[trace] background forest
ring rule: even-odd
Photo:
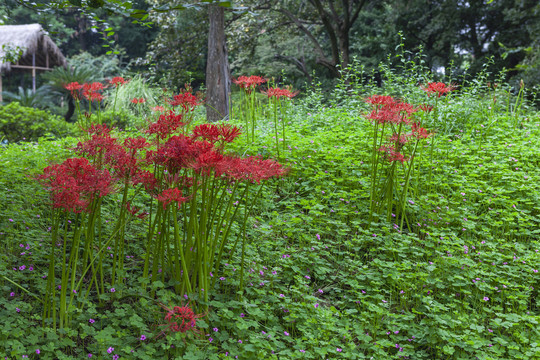
[[[314,0],[247,0],[222,3],[226,8],[225,27],[231,76],[255,74],[280,80],[284,77],[297,88],[304,88],[316,78],[329,90],[342,69],[353,63],[366,73],[380,77],[380,64],[388,60],[392,63],[410,60],[415,56],[421,56],[423,64],[438,77],[466,74],[472,77],[482,70],[483,64],[489,64],[492,73],[506,72],[506,79],[516,84],[522,78],[529,89],[540,82],[540,4],[534,0],[465,1],[459,0],[430,1],[420,0],[346,0],[342,1]],[[179,89],[188,81],[197,89],[204,83],[208,40],[208,6],[187,2],[170,3],[164,0],[137,0],[124,3],[83,2],[82,6],[73,6],[79,3],[46,2],[41,6],[33,6],[26,1],[6,0],[0,8],[0,21],[4,24],[41,23],[74,67],[91,67],[95,81],[114,76],[137,72],[151,82],[173,89]],[[20,78],[8,78],[7,90],[14,91],[23,83]],[[408,53],[410,58],[388,58],[400,46]],[[148,11],[143,20],[133,17],[133,8]]]

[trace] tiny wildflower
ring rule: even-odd
[[[289,336],[289,333],[286,331],[284,331],[284,335],[287,336]]]
[[[111,288],[110,291],[112,293],[114,293],[116,291],[115,288]]]
[[[113,347],[109,347],[107,350],[107,351],[110,355],[114,350],[114,348]]]
[[[485,301],[489,301],[489,296],[488,298],[487,296],[482,299]]]
[[[145,335],[141,335],[140,340],[142,341],[146,340],[146,336]]]

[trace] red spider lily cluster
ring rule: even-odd
[[[412,121],[412,115],[423,108],[416,108],[410,104],[399,101],[390,96],[375,95],[365,99],[366,102],[371,104],[374,108],[367,117],[369,119],[378,124],[388,125],[393,131],[392,135],[387,138],[387,144],[383,145],[378,149],[390,163],[398,161],[402,163],[410,159],[401,154],[402,148],[412,139],[425,139],[432,135],[418,123]],[[404,125],[411,126],[411,132],[404,132]]]
[[[248,76],[240,76],[236,79],[232,78],[232,82],[236,84],[249,93],[258,86],[268,81],[266,79],[262,77],[253,75],[253,76],[246,77]]]
[[[422,86],[422,89],[428,93],[428,95],[433,94],[437,94],[437,97],[441,97],[443,95],[452,91],[456,88],[454,85],[445,85],[444,83],[438,82],[431,82],[433,83],[428,83],[428,86]]]
[[[45,168],[43,174],[36,177],[50,192],[54,208],[60,208],[66,211],[77,213],[89,211],[89,206],[96,197],[103,197],[112,192],[112,178],[110,174],[107,170],[99,170],[85,158],[69,158],[61,164],[52,165]]]
[[[185,333],[191,331],[195,333],[201,333],[196,327],[196,320],[207,315],[205,314],[196,314],[189,306],[189,304],[184,306],[176,306],[171,309],[168,308],[161,303],[162,308],[166,310],[167,312],[164,319],[167,323],[160,326],[165,326],[167,331],[174,332],[178,332]]]
[[[277,88],[269,88],[265,91],[260,92],[268,96],[269,98],[274,97],[278,99],[281,97],[286,97],[290,99],[297,95],[300,92],[298,91],[291,92],[289,89],[282,89],[275,87]]]
[[[113,79],[109,80],[107,85],[99,82],[96,82],[80,84],[77,82],[73,82],[66,84],[64,84],[64,88],[70,91],[73,98],[77,100],[81,100],[81,92],[83,97],[90,101],[96,101],[100,102],[103,100],[103,96],[102,92],[108,85],[116,87],[122,86],[128,82],[123,77],[114,77]]]
[[[147,101],[143,98],[134,98],[130,101],[134,104],[142,104],[146,102]]]

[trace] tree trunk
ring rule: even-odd
[[[209,8],[209,21],[210,25],[208,39],[208,55],[206,69],[206,82],[207,94],[206,99],[207,121],[211,122],[221,120],[229,116],[229,102],[230,78],[225,36],[224,12],[224,8],[217,5],[211,5]]]

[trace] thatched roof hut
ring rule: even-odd
[[[0,102],[1,100],[1,74],[10,71],[31,71],[33,80],[33,89],[35,92],[35,76],[37,70],[50,70],[54,67],[59,66],[67,66],[67,62],[60,50],[50,38],[39,24],[29,24],[27,25],[6,25],[0,26]],[[7,61],[6,56],[9,49],[13,50],[18,49],[22,50],[22,55],[17,62],[13,63]]]

